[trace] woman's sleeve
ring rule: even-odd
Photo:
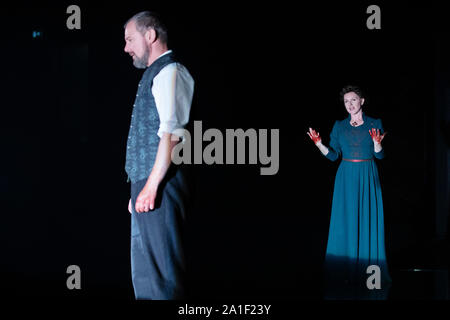
[[[377,152],[373,151],[374,155],[377,159],[383,159],[385,157],[384,148],[383,146],[380,152]],[[384,134],[384,131],[381,119],[378,119],[375,130],[376,129],[379,129],[380,131],[380,135]]]
[[[329,151],[325,157],[332,161],[336,161],[342,153],[341,148],[338,137],[339,133],[339,128],[338,121],[336,121],[332,129],[330,136],[330,142]]]

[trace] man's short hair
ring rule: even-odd
[[[168,34],[167,29],[165,25],[162,21],[159,14],[152,12],[148,11],[144,11],[136,14],[132,17],[124,24],[124,29],[130,21],[134,21],[136,25],[136,28],[143,36],[147,30],[151,29],[155,29],[157,39],[159,39],[162,43],[167,44],[168,40]]]

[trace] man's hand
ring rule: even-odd
[[[158,187],[170,166],[171,162],[171,154],[173,147],[179,142],[179,137],[175,135],[165,132],[163,134],[160,140],[156,157],[152,170],[143,189],[141,191],[136,200],[135,208],[137,213],[147,212],[154,209],[155,205],[155,200],[157,195]]]
[[[140,213],[147,212],[154,209],[155,205],[155,200],[157,195],[158,185],[158,184],[154,182],[153,183],[151,177],[139,194],[137,198],[135,206],[136,212]]]

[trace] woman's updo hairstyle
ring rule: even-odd
[[[344,95],[350,92],[353,92],[357,94],[360,98],[364,98],[364,96],[363,92],[360,87],[352,85],[348,85],[341,89],[340,95],[340,99],[343,103],[344,99]]]

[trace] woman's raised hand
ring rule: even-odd
[[[309,127],[309,132],[307,132],[308,135],[311,139],[316,145],[320,142],[321,142],[321,138],[319,134],[319,132],[317,132],[314,130],[310,128]]]
[[[382,135],[380,135],[380,131],[379,129],[371,128],[373,129],[369,130],[369,133],[374,142],[375,143],[380,144],[387,132],[386,132]]]

